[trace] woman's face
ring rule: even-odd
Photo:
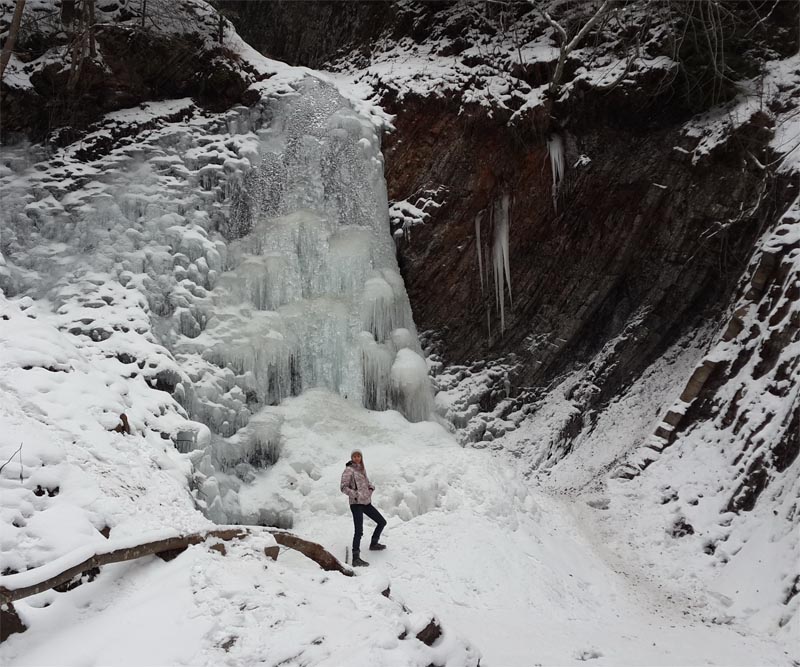
[[[359,464],[363,463],[362,462],[362,455],[360,453],[356,453],[352,454],[351,459],[354,463]]]

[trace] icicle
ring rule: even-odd
[[[477,255],[478,259],[481,294],[484,295],[484,286],[483,269],[481,243],[481,224],[482,212],[475,217],[475,234]]]
[[[511,286],[509,252],[509,217],[510,197],[507,193],[502,196],[501,205],[502,229],[502,246],[503,264],[505,276],[508,288],[509,298],[509,303],[513,306],[512,290]]]
[[[390,339],[393,350],[393,354],[395,354],[402,349],[414,349],[418,347],[417,345],[416,336],[406,328],[397,328],[392,331]]]
[[[367,409],[384,410],[389,408],[390,376],[393,360],[393,353],[384,345],[378,344],[370,332],[365,331],[360,334],[360,338],[362,354],[363,404]]]
[[[564,151],[563,140],[559,134],[552,134],[547,142],[548,153],[550,157],[551,169],[553,182],[552,185],[552,196],[554,208],[557,212],[557,197],[559,187],[564,175]]]
[[[254,467],[262,468],[274,465],[280,456],[281,446],[280,435],[283,417],[266,411],[263,411],[250,420],[247,428],[248,432],[240,445],[241,449],[239,461],[244,460]]]
[[[504,194],[499,202],[495,202],[494,213],[494,235],[492,251],[492,259],[495,289],[495,295],[496,305],[500,313],[501,323],[501,332],[504,331],[505,321],[505,308],[504,281],[508,288],[510,304],[511,302],[511,288],[509,254],[509,207],[510,199],[508,194]]]
[[[371,332],[375,337],[377,341],[384,341],[393,328],[394,301],[395,295],[391,285],[382,277],[375,276],[365,281],[362,314],[362,322],[364,330]]]

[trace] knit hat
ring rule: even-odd
[[[353,457],[356,454],[358,454],[362,456],[362,461],[363,459],[363,454],[361,450],[359,449],[353,449],[350,456],[351,461]]]

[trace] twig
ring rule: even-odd
[[[14,451],[7,461],[0,466],[0,474],[5,467],[5,466],[12,461],[14,457],[18,452],[20,455],[20,481],[23,482],[22,466],[21,451],[24,443],[21,443],[17,450]]]

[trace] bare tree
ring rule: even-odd
[[[81,0],[80,10],[75,14],[76,21],[73,21],[73,34],[71,48],[70,76],[68,82],[68,88],[73,89],[77,86],[87,57],[92,59],[96,58],[95,25],[95,0]]]
[[[9,31],[0,56],[0,81],[2,78],[14,48],[17,37],[26,0],[16,0],[15,9]]]
[[[611,0],[604,0],[602,3],[571,39],[568,34],[566,29],[557,21],[552,18],[548,11],[540,8],[541,13],[560,38],[559,51],[559,58],[548,89],[551,100],[555,99],[559,91],[566,61],[571,52],[579,45],[586,36],[600,21],[606,14],[611,4]]]

